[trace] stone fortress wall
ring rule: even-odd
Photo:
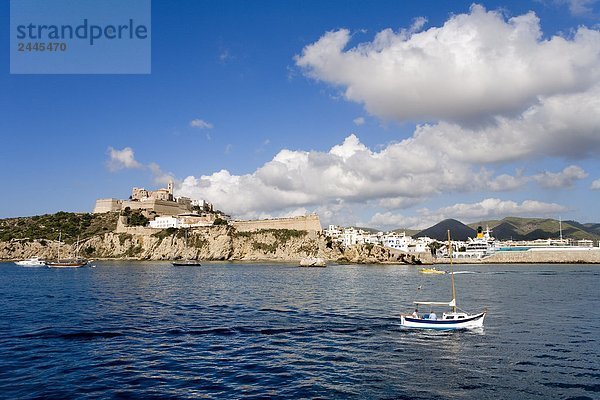
[[[191,210],[185,205],[177,202],[150,198],[148,199],[136,201],[130,200],[104,199],[97,199],[95,208],[92,213],[118,212],[128,207],[132,210],[142,210],[153,211],[162,216],[173,216],[184,213],[187,213]]]
[[[321,232],[322,228],[318,215],[314,214],[310,214],[310,215],[286,218],[281,218],[260,220],[238,221],[231,221],[230,223],[238,232],[251,232],[264,229],[281,229],[300,230]]]
[[[110,212],[116,212],[121,210],[123,201],[118,199],[110,198],[104,199],[97,199],[92,213],[96,214]]]

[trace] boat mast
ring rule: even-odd
[[[561,243],[563,239],[562,230],[562,221],[560,215],[559,218],[559,226],[560,238]]]
[[[57,257],[57,261],[60,262],[60,253],[61,241],[61,237],[62,233],[59,229],[59,235],[58,246]]]
[[[77,238],[76,248],[75,259],[78,260],[79,260],[79,237],[80,239],[79,234]]]
[[[457,309],[456,304],[456,300],[455,287],[453,270],[452,251],[452,247],[450,235],[450,230],[447,231],[448,237],[448,245],[449,249],[448,253],[450,258],[450,269],[452,288],[452,300],[453,304],[452,309],[455,314]]]

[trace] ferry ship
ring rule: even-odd
[[[496,252],[495,242],[495,238],[491,236],[491,232],[487,226],[485,232],[480,225],[477,230],[477,234],[475,238],[469,238],[469,240],[464,247],[460,247],[457,251],[452,252],[453,258],[458,259],[468,258],[469,259],[481,259],[490,256]]]

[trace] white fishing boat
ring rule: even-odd
[[[201,262],[198,260],[194,260],[188,259],[190,260],[173,261],[172,264],[174,266],[201,266]]]
[[[16,265],[28,267],[45,267],[46,265],[45,261],[41,259],[38,257],[33,257],[28,259],[15,262]]]
[[[454,281],[454,275],[452,263],[452,254],[450,237],[450,233],[448,230],[448,241],[450,260],[450,271],[452,287],[452,300],[448,302],[420,301],[413,302],[416,307],[414,314],[405,314],[401,315],[401,326],[408,328],[433,329],[444,330],[469,329],[482,327],[486,313],[485,311],[475,314],[470,314],[459,309],[456,304],[456,293]],[[436,313],[432,312],[423,315],[419,315],[418,306],[426,306],[432,309],[435,307],[450,307],[451,311],[444,312],[439,319]]]

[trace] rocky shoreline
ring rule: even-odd
[[[407,264],[419,264],[429,262],[420,257],[375,245],[359,245],[346,249],[317,232],[272,229],[253,232],[238,232],[229,226],[216,226],[212,227],[192,229],[186,239],[184,232],[164,230],[151,233],[119,233],[111,232],[89,238],[80,243],[80,256],[97,259],[140,260],[168,260],[191,259],[196,260],[296,262],[310,256],[323,258],[329,262],[373,264],[382,263]],[[0,242],[0,260],[9,261],[37,256],[47,259],[56,258],[57,241],[43,240],[14,239],[6,242]],[[75,245],[63,244],[61,251],[67,258],[75,253]]]
[[[342,264],[448,264],[450,259],[434,258],[428,253],[414,255],[377,245],[365,244],[345,248],[322,234],[313,231],[281,230],[272,229],[253,232],[237,232],[234,228],[226,226],[215,226],[190,230],[187,239],[183,231],[169,230],[135,233],[121,233],[111,232],[91,237],[80,243],[80,256],[92,259],[115,260],[174,260],[187,259],[211,261],[257,261],[295,263],[306,257],[320,257],[330,262]],[[471,259],[452,260],[456,264],[562,263],[600,263],[600,248],[588,251],[554,252],[550,251],[498,253],[481,260]],[[14,239],[9,241],[0,242],[0,261],[12,261],[37,256],[46,259],[55,259],[58,242],[41,239]],[[65,257],[74,256],[75,245],[63,244],[61,252]]]

